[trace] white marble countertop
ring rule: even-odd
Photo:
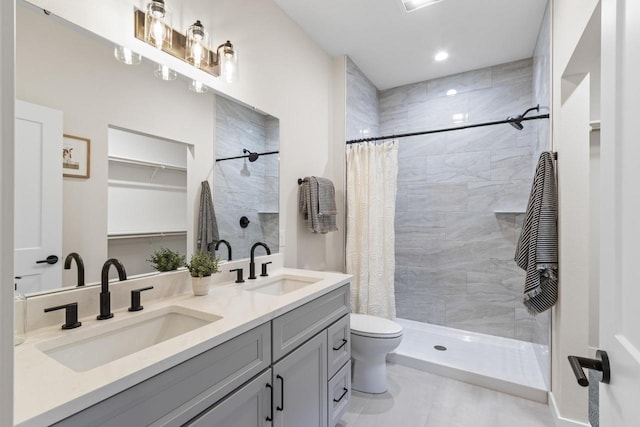
[[[350,282],[351,275],[284,268],[270,272],[270,278],[262,278],[242,284],[228,282],[211,287],[208,295],[196,297],[189,293],[159,299],[143,301],[144,311],[131,313],[125,308],[114,310],[115,318],[104,321],[97,321],[94,316],[81,318],[82,327],[71,330],[61,330],[60,325],[46,327],[30,332],[25,343],[15,348],[14,415],[15,424],[20,427],[37,426],[48,426],[141,382],[278,316]],[[97,335],[106,325],[129,320],[144,313],[169,306],[178,306],[220,316],[222,319],[106,364],[83,372],[76,372],[43,353],[38,346],[61,337],[68,337],[75,333],[95,330]],[[284,274],[319,278],[317,282],[283,295],[277,296],[247,291],[262,282]]]

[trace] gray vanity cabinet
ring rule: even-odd
[[[272,396],[271,393],[271,382],[272,370],[269,369],[252,381],[222,401],[203,413],[195,419],[186,424],[187,426],[200,427],[263,427],[272,425],[268,419],[271,415]]]
[[[274,404],[274,427],[327,427],[327,340],[326,331],[322,332],[285,357],[273,366]]]

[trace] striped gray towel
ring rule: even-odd
[[[557,193],[552,154],[544,151],[540,156],[537,166],[521,234],[518,243],[514,260],[520,268],[526,271],[523,303],[530,314],[538,314],[549,309],[556,303],[558,296],[558,250],[557,227]]]
[[[313,176],[305,178],[299,187],[298,200],[298,205],[299,209],[307,223],[307,228],[314,233],[319,233],[324,234],[330,231],[337,231],[336,222],[335,192],[333,184],[330,180]]]
[[[201,252],[210,252],[213,256],[213,250],[212,245],[216,243],[219,239],[219,235],[216,217],[212,200],[211,190],[208,181],[203,181],[201,184],[201,191],[197,240],[197,250]]]

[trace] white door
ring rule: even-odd
[[[15,249],[14,274],[20,278],[16,282],[20,291],[26,293],[61,287],[62,241],[62,157],[63,112],[16,100],[15,187],[15,223],[14,245]],[[54,256],[58,259],[54,264]]]
[[[607,427],[630,427],[640,425],[640,197],[640,46],[640,0],[602,0],[602,102],[601,133],[601,202],[600,321],[600,347],[608,353],[611,365],[611,384],[600,384],[600,425]]]

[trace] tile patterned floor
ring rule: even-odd
[[[350,406],[337,427],[384,427],[388,426],[407,427],[553,427],[554,423],[549,407],[545,405],[417,370],[400,365],[388,363],[388,391],[380,395],[369,395],[353,391]]]

